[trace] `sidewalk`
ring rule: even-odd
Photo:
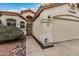
[[[27,36],[26,43],[26,56],[79,56],[79,39],[76,39],[68,41],[60,42],[53,45],[56,47],[51,47],[46,49],[42,49],[38,44],[31,36]]]

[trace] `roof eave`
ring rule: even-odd
[[[54,7],[50,5],[49,5],[50,7],[48,7],[41,5],[35,14],[33,18],[33,21],[36,20],[36,19],[45,9],[52,8],[53,7],[54,8],[54,7],[60,6],[65,4],[69,4],[69,3],[62,3],[55,6]],[[42,10],[41,9],[42,9]],[[40,10],[41,10],[41,11]],[[40,12],[39,12],[40,11]]]

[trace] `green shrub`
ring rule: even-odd
[[[23,31],[18,28],[14,27],[4,26],[0,26],[0,42],[2,42],[14,40],[22,35],[23,35]]]

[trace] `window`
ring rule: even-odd
[[[20,24],[20,28],[25,28],[25,22],[21,21]]]
[[[16,26],[16,20],[14,19],[9,18],[8,20],[7,18],[7,26]]]
[[[2,25],[2,21],[0,19],[0,27]]]

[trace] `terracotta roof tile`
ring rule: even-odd
[[[26,12],[32,12],[34,14],[36,13],[30,9],[26,10],[22,10],[21,13],[22,14]]]
[[[0,11],[1,16],[2,15],[6,15],[17,16],[21,17],[23,20],[27,21],[20,13],[8,11]]]
[[[8,11],[0,11],[0,14],[12,15],[20,15],[20,13]]]

